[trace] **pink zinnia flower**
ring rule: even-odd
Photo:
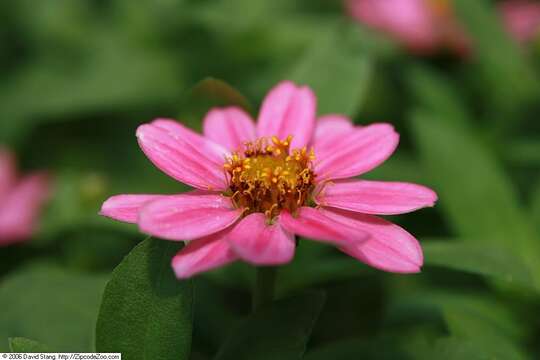
[[[49,194],[49,183],[48,176],[43,173],[34,173],[18,179],[14,155],[6,149],[0,147],[0,247],[14,243],[23,241],[29,238],[35,230],[40,211]]]
[[[437,197],[433,191],[423,186],[406,183],[370,181],[351,178],[372,170],[386,160],[396,148],[399,136],[390,124],[380,123],[364,126],[354,126],[350,120],[341,115],[326,115],[316,120],[316,99],[310,88],[286,81],[279,84],[265,98],[256,124],[244,111],[236,107],[214,108],[204,117],[203,137],[173,120],[159,119],[138,128],[137,135],[141,148],[156,166],[170,176],[197,189],[189,193],[174,195],[121,195],[112,197],[103,204],[101,214],[118,220],[138,224],[142,232],[169,240],[187,241],[187,245],[173,258],[172,265],[178,277],[183,278],[239,260],[258,265],[278,265],[291,261],[295,251],[295,234],[334,245],[347,254],[376,268],[392,272],[409,273],[418,272],[423,264],[422,250],[417,240],[404,229],[372,214],[399,214],[434,205]]]
[[[453,11],[451,0],[346,0],[346,5],[349,15],[359,22],[386,33],[413,51],[423,53],[432,53],[445,47],[462,55],[469,53],[470,41],[456,20]]]
[[[540,34],[540,4],[528,1],[518,0],[511,0],[499,4],[499,10],[502,16],[508,32],[519,42],[523,43],[536,39]]]

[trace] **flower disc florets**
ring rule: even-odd
[[[292,135],[281,141],[275,136],[270,139],[261,138],[253,142],[246,142],[244,152],[234,152],[226,161],[224,168],[229,175],[229,188],[225,195],[230,196],[234,205],[245,210],[244,215],[259,212],[264,213],[270,221],[280,213],[281,209],[286,209],[293,213],[307,202],[310,193],[314,186],[315,174],[312,169],[312,162],[315,158],[313,149],[309,150],[305,147],[289,151]]]

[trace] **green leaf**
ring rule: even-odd
[[[482,0],[473,1],[467,0],[455,0],[455,4],[458,18],[464,23],[468,34],[472,37],[475,63],[474,70],[471,75],[474,79],[481,78],[483,82],[483,90],[491,94],[492,105],[497,107],[516,106],[525,98],[529,97],[537,88],[537,78],[531,68],[526,62],[518,45],[503,28],[503,22],[490,1]]]
[[[522,138],[520,139],[513,139],[508,143],[504,145],[503,154],[507,160],[511,162],[513,165],[522,166],[536,166],[540,165],[540,138]]]
[[[324,244],[318,242],[300,238],[294,260],[290,263],[278,268],[277,294],[284,294],[333,281],[341,281],[364,276],[371,274],[370,268],[349,257],[343,255],[342,253],[336,254],[334,249]]]
[[[107,279],[103,276],[89,275],[70,272],[52,265],[39,264],[20,270],[5,278],[0,285],[0,306],[3,310],[0,314],[0,339],[23,336],[45,344],[58,351],[93,351],[95,319],[98,312],[101,294]],[[4,345],[0,342],[0,351]]]
[[[46,346],[40,343],[33,340],[28,339],[19,337],[15,338],[9,338],[9,345],[11,352],[20,353],[31,353],[50,352],[50,349]]]
[[[442,318],[451,334],[458,336],[481,340],[481,334],[475,333],[472,327],[485,327],[498,336],[506,338],[512,342],[518,342],[524,340],[527,331],[526,325],[517,318],[503,302],[493,297],[477,293],[471,293],[425,290],[417,290],[409,294],[394,296],[388,308],[387,323],[408,323],[417,324],[421,318],[432,317],[436,315]],[[465,320],[461,323],[457,318],[468,317],[471,323],[470,331]]]
[[[161,54],[132,46],[117,32],[99,27],[92,37],[86,37],[85,41],[89,42],[84,50],[92,55],[89,61],[69,65],[77,67],[77,72],[66,71],[66,66],[61,62],[36,61],[21,69],[0,85],[0,117],[9,120],[0,122],[0,142],[17,142],[34,126],[43,122],[64,121],[68,115],[115,109],[127,106],[137,106],[173,101],[181,92],[181,76],[176,67],[178,59],[166,57]],[[114,81],[111,81],[111,74],[114,74]],[[77,91],[72,87],[77,83]]]
[[[336,341],[308,352],[304,358],[306,360],[326,360],[330,359],[335,360],[366,359],[388,360],[401,359],[408,359],[407,354],[398,347],[394,342],[388,341],[383,341],[379,339],[360,340],[356,339],[348,339]]]
[[[243,321],[232,331],[230,336],[223,345],[215,358],[217,360],[236,359],[234,360],[250,359],[268,360],[273,359],[287,360],[292,359],[301,359],[306,349],[306,345],[316,320],[324,304],[325,296],[323,292],[308,292],[300,296],[277,301],[253,314]]]
[[[212,107],[235,106],[242,108],[249,114],[252,110],[250,103],[241,93],[223,80],[212,78],[206,78],[198,83],[193,87],[183,103],[183,108],[180,117],[182,120],[186,119],[193,126],[200,126],[202,120],[204,116]]]
[[[540,289],[540,242],[536,237],[528,216],[519,205],[515,188],[490,149],[481,140],[480,136],[475,131],[455,122],[443,121],[445,118],[436,113],[426,112],[416,112],[413,117],[412,129],[419,147],[421,156],[431,181],[440,198],[439,205],[445,212],[451,224],[460,237],[488,247],[493,244],[523,258],[533,274],[536,287]]]
[[[317,107],[320,114],[337,113],[352,116],[358,111],[366,93],[372,69],[371,61],[363,46],[362,38],[359,34],[356,26],[341,23],[322,38],[317,38],[295,66],[289,78],[301,84],[306,84],[312,87],[318,99]]]
[[[420,352],[414,352],[423,360],[439,359],[442,360],[460,360],[464,359],[471,360],[515,359],[525,359],[520,352],[515,346],[509,347],[504,347],[499,344],[486,344],[478,341],[474,338],[463,338],[452,336],[440,338],[431,346],[421,350]]]
[[[459,241],[446,241],[434,240],[426,241],[422,243],[426,265],[434,265],[475,274],[491,276],[510,282],[515,282],[525,286],[531,287],[535,286],[533,278],[528,267],[524,264],[522,259],[507,251],[506,248],[501,248],[496,245],[492,244],[488,246],[478,243],[478,241],[469,241],[460,239]]]
[[[132,251],[113,272],[112,277],[105,290],[96,328],[96,349],[100,352],[120,352],[128,359],[189,359],[192,329],[192,285],[190,281],[180,281],[175,278],[170,264],[172,258],[181,247],[180,243],[148,238],[136,247]]]
[[[412,66],[407,73],[407,78],[409,87],[417,102],[421,107],[445,116],[446,121],[458,121],[463,123],[467,121],[467,114],[460,98],[460,94],[453,82],[453,79],[446,77],[443,73],[432,70],[426,67],[418,66]]]
[[[533,220],[534,223],[537,224],[537,231],[540,232],[540,181],[538,181],[533,191],[531,207]]]

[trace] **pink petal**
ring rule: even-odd
[[[0,205],[3,199],[8,193],[15,185],[17,176],[16,171],[15,157],[11,152],[4,148],[0,147]]]
[[[256,139],[256,133],[255,126],[250,116],[241,109],[236,107],[228,107],[226,108],[215,108],[209,111],[204,120],[203,127],[203,134],[209,139],[223,146],[227,149],[232,151],[237,150],[242,150],[244,142],[248,141],[252,141]]]
[[[241,215],[243,211],[234,208],[229,198],[219,195],[187,194],[165,196],[144,205],[139,213],[138,225],[141,231],[148,234],[166,239],[178,241],[188,241],[215,233],[233,224]]]
[[[379,123],[355,129],[347,134],[342,136],[339,142],[334,142],[333,146],[328,146],[320,148],[315,147],[315,155],[316,157],[314,169],[319,182],[324,180],[348,178],[360,175],[373,169],[385,161],[394,151],[399,141],[399,136],[390,124]]]
[[[137,130],[137,135],[141,148],[152,162],[162,171],[179,181],[202,190],[224,190],[227,186],[227,182],[223,168],[227,151],[219,145],[203,137],[173,120],[158,119],[148,124],[141,125]]]
[[[306,86],[297,86],[293,83],[289,81],[284,81],[279,84],[270,91],[263,102],[258,119],[257,128],[258,137],[264,137],[276,136],[282,140],[291,134],[293,137],[291,148],[300,148],[307,145],[311,140],[314,129],[316,109],[316,97],[310,88]]]
[[[324,183],[322,188],[315,198],[316,202],[322,206],[329,206],[362,213],[386,215],[399,214],[414,211],[421,208],[433,206],[438,197],[435,192],[428,188],[423,186],[409,183],[395,182],[367,181],[365,180],[346,180],[342,181]]]
[[[196,274],[220,267],[236,260],[237,258],[226,239],[229,231],[225,230],[218,233],[190,242],[181,250],[177,254],[172,261],[172,266],[176,276],[180,279],[188,278]]]
[[[286,211],[282,212],[279,218],[279,223],[288,231],[302,236],[340,246],[350,245],[350,244],[367,240],[369,234],[357,227],[353,227],[348,224],[341,222],[327,216],[327,211],[323,209],[318,209],[307,207],[301,207],[295,217]]]
[[[437,23],[434,22],[431,12],[425,0],[348,0],[346,2],[349,14],[358,21],[368,26],[386,33],[411,48],[419,50],[431,50],[437,47],[439,39],[437,28]]]
[[[271,225],[267,224],[267,220],[264,214],[260,213],[253,213],[241,220],[232,230],[228,239],[234,251],[238,256],[246,261],[256,265],[277,265],[290,262],[294,256],[295,246],[294,236],[290,233],[284,230],[278,223]]]
[[[103,203],[101,210],[99,214],[116,220],[131,223],[137,223],[139,211],[143,205],[151,201],[164,197],[163,195],[144,195],[119,195],[111,197]]]
[[[49,178],[46,174],[38,173],[24,178],[5,198],[0,207],[0,245],[2,245],[27,239],[32,235],[36,227],[41,208],[50,195],[50,183]]]
[[[327,115],[319,117],[321,118],[317,119],[313,144],[316,149],[323,151],[329,147],[332,147],[343,136],[351,132],[354,128],[352,121],[347,117],[340,115]]]
[[[359,242],[342,247],[342,251],[373,267],[386,271],[400,273],[412,273],[419,272],[423,262],[423,257],[422,250],[417,240],[410,234],[400,227],[378,217],[335,209],[327,209],[326,214],[333,219],[348,225],[352,227],[360,229],[370,234],[369,240],[363,242]]]
[[[532,39],[540,34],[540,4],[534,2],[519,0],[512,0],[499,3],[499,10],[503,18],[506,27],[508,31],[517,41],[526,42]]]

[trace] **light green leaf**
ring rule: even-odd
[[[422,318],[437,316],[442,317],[448,329],[452,335],[473,339],[475,341],[483,341],[482,334],[473,329],[482,327],[488,329],[490,333],[486,337],[491,335],[506,338],[509,343],[517,343],[525,339],[527,332],[526,325],[517,318],[504,303],[497,299],[483,294],[426,290],[417,290],[410,294],[394,296],[388,309],[387,318],[387,323],[411,323],[416,324]],[[457,319],[469,317],[461,323]],[[471,324],[467,325],[469,320]]]
[[[522,259],[502,248],[494,244],[488,245],[481,244],[477,241],[460,240],[455,242],[450,240],[444,241],[436,240],[424,241],[422,245],[426,265],[434,265],[481,275],[492,276],[510,282],[515,282],[521,285],[530,287],[534,287],[534,281],[531,275],[528,267],[524,264]]]
[[[0,285],[0,306],[3,310],[0,314],[0,339],[23,336],[45,344],[58,351],[93,351],[95,320],[98,312],[100,299],[106,280],[104,276],[89,275],[69,272],[56,266],[41,264],[29,267],[16,272],[5,278]],[[0,341],[0,351],[5,344]]]
[[[20,353],[33,353],[50,352],[50,349],[46,346],[33,340],[28,339],[19,337],[15,338],[9,338],[9,345],[11,352]]]
[[[190,354],[192,327],[192,284],[188,281],[181,281],[175,278],[170,264],[172,258],[181,247],[180,243],[148,238],[136,247],[132,251],[113,272],[112,277],[105,290],[96,328],[96,349],[100,352],[120,352],[127,358],[135,360],[140,359],[188,359]]]
[[[230,336],[223,345],[215,358],[217,360],[233,359],[238,360],[247,359],[270,360],[277,359],[284,360],[301,359],[306,349],[306,345],[316,320],[323,306],[325,299],[324,293],[318,292],[308,292],[303,295],[274,302],[270,305],[251,315],[232,330]]]
[[[527,266],[531,269],[536,287],[540,289],[540,243],[537,239],[527,215],[519,205],[515,188],[494,155],[474,131],[458,123],[445,121],[439,114],[428,112],[416,112],[413,117],[412,129],[419,147],[422,159],[434,188],[438,193],[440,198],[439,205],[446,214],[452,226],[460,237],[487,246],[494,244],[523,258]]]
[[[5,119],[0,122],[0,142],[16,142],[34,126],[42,122],[61,121],[65,120],[67,115],[80,114],[93,111],[117,109],[127,105],[136,106],[166,101],[172,102],[173,97],[178,97],[181,91],[181,78],[173,59],[132,46],[116,32],[105,29],[96,29],[95,36],[91,37],[86,50],[92,57],[78,66],[76,72],[66,71],[66,67],[47,60],[41,60],[24,67],[0,85],[0,118]]]
[[[475,338],[462,338],[450,336],[443,338],[437,340],[433,348],[425,360],[437,359],[444,360],[461,360],[465,359],[470,360],[516,359],[525,359],[524,355],[514,346],[504,346],[499,343],[494,343],[486,344],[481,342],[477,342]]]
[[[317,96],[318,101],[317,105],[319,114],[337,113],[352,116],[359,110],[368,87],[372,67],[371,61],[362,44],[362,39],[356,26],[340,23],[323,38],[317,38],[295,66],[289,78],[301,84],[306,84],[311,86]]]
[[[525,98],[529,97],[537,88],[537,77],[525,60],[517,43],[513,41],[503,27],[503,23],[492,2],[484,0],[455,0],[455,4],[458,18],[464,23],[468,34],[472,37],[474,52],[474,74],[470,75],[475,79],[480,77],[483,81],[483,90],[491,94],[491,105],[498,107],[516,106]]]

